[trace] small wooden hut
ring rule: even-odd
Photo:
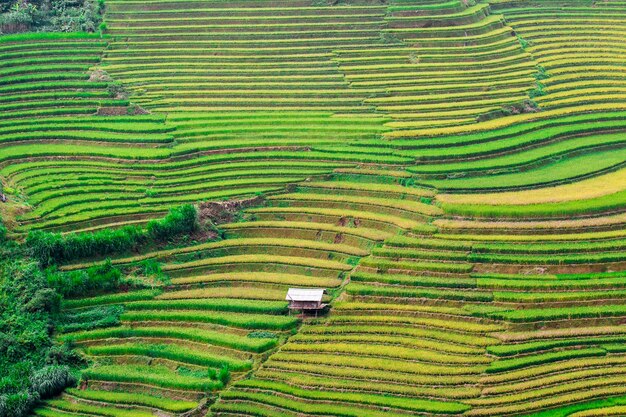
[[[290,288],[289,289],[286,296],[286,300],[289,301],[289,310],[299,310],[303,315],[305,311],[315,311],[316,318],[319,311],[327,306],[321,302],[326,291],[325,289],[312,289]]]

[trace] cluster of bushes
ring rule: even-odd
[[[60,296],[46,285],[46,280],[36,263],[23,261],[5,259],[0,264],[0,416],[26,417],[38,401],[56,395],[66,387],[77,383],[71,368],[82,364],[82,359],[72,351],[69,345],[55,346],[52,341],[53,318],[59,309]]]
[[[135,250],[145,241],[145,235],[140,227],[132,226],[128,226],[115,230],[105,229],[91,233],[82,233],[62,235],[61,233],[53,233],[41,231],[30,232],[26,240],[26,245],[31,256],[39,261],[43,267],[79,258],[116,253],[123,253]]]
[[[94,32],[105,27],[101,24],[104,8],[104,0],[18,0],[12,1],[8,0],[0,2],[0,34],[18,33],[31,31],[54,32]]]
[[[1,217],[0,220],[0,243],[4,242],[6,240],[7,230],[3,223]]]
[[[181,375],[186,376],[190,376],[198,378],[204,378],[208,377],[209,379],[214,380],[220,381],[224,386],[229,382],[230,378],[230,370],[228,364],[223,364],[219,369],[219,370],[209,367],[206,372],[199,370],[192,370],[185,367],[180,367],[177,372]]]
[[[42,399],[50,398],[62,392],[65,387],[76,385],[77,379],[68,366],[49,365],[33,371],[30,366],[19,367],[15,367],[12,372],[2,378],[2,390],[6,392],[0,395],[0,415],[5,416],[17,417],[28,416],[36,404]]]
[[[151,240],[162,243],[181,235],[192,233],[198,229],[197,212],[193,205],[184,205],[177,208],[171,209],[169,213],[164,219],[150,221],[145,228],[138,226],[128,226],[113,230],[106,229],[94,232],[79,233],[66,235],[41,231],[30,232],[26,240],[26,245],[31,256],[39,261],[42,267],[82,258],[125,253],[136,251]]]
[[[46,272],[47,283],[51,289],[55,289],[58,293],[64,297],[81,296],[86,296],[101,292],[113,291],[118,288],[122,280],[122,274],[120,270],[114,267],[109,259],[102,264],[95,265],[85,270],[77,270],[64,273],[58,271],[54,268],[49,268]]]
[[[194,232],[198,227],[198,216],[196,208],[192,205],[188,204],[177,208],[171,209],[168,215],[163,220],[152,221],[148,224],[146,229],[148,237],[162,242],[177,236]]]
[[[18,245],[4,245],[0,259],[0,416],[22,417],[28,415],[40,400],[56,395],[66,387],[76,384],[74,369],[84,365],[84,361],[71,347],[69,343],[60,346],[53,343],[51,336],[55,327],[61,332],[96,329],[118,324],[123,310],[120,306],[105,306],[64,314],[59,313],[62,298],[109,292],[117,289],[124,285],[132,285],[109,260],[86,269],[67,272],[60,272],[53,266],[43,271],[40,267],[81,257],[128,251],[151,241],[164,242],[179,235],[193,232],[197,226],[197,217],[195,207],[189,205],[173,209],[164,219],[152,221],[145,227],[128,227],[120,230],[78,234],[62,235],[57,233],[35,232],[28,235],[25,254]],[[145,265],[146,272],[153,271],[155,265]],[[36,261],[29,260],[23,255],[31,255]],[[10,252],[7,248],[13,248],[15,253]]]

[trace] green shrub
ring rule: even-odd
[[[3,223],[2,222],[1,218],[0,220],[0,243],[4,242],[6,240],[7,230]]]
[[[78,368],[86,366],[88,363],[84,357],[74,349],[74,344],[71,340],[67,340],[60,344],[56,344],[47,352],[46,363],[50,365],[65,365]]]
[[[150,239],[160,242],[164,242],[182,234],[192,233],[198,228],[196,208],[191,205],[184,205],[178,208],[173,208],[164,219],[151,221],[146,229],[136,226],[125,226],[119,229],[105,229],[94,232],[67,234],[54,233],[39,231],[31,231],[27,236],[26,245],[31,256],[38,260],[43,267],[82,258],[125,253],[136,250]]]
[[[0,394],[0,415],[5,416],[26,417],[39,399],[37,395],[25,389],[23,390],[9,394]]]
[[[221,381],[224,386],[230,381],[231,377],[229,368],[227,364],[221,367],[218,373],[217,378],[220,382]]]
[[[76,377],[70,372],[70,368],[66,366],[49,365],[36,371],[31,375],[30,379],[32,390],[38,393],[41,398],[50,398],[60,393],[66,387],[74,385],[77,381]]]
[[[9,33],[18,33],[30,31],[57,32],[96,32],[102,18],[103,2],[99,0],[58,0],[47,2],[40,0],[21,1],[6,0],[0,6],[0,28],[0,32]],[[13,4],[7,11],[5,4]]]
[[[122,280],[122,276],[121,271],[112,265],[110,258],[102,264],[95,265],[85,270],[81,270],[66,272],[60,272],[53,268],[46,269],[46,274],[49,286],[65,297],[80,296],[88,296],[96,293],[112,291],[118,288]]]
[[[45,16],[37,7],[35,4],[27,2],[16,1],[7,12],[0,15],[0,33],[10,33],[23,32],[29,30],[34,26],[42,23]]]
[[[145,242],[145,238],[141,228],[134,226],[126,226],[117,230],[105,229],[97,232],[62,235],[63,234],[38,231],[33,231],[28,234],[26,241],[26,245],[33,257],[44,267],[80,258],[127,252],[136,248]]]
[[[177,208],[171,209],[168,215],[163,220],[154,220],[147,224],[147,229],[148,235],[157,241],[166,241],[176,236],[184,234],[189,234],[197,230],[198,226],[197,213],[196,209],[193,205],[187,204]]]
[[[53,346],[50,336],[52,319],[58,310],[59,298],[55,291],[46,287],[46,280],[36,264],[6,259],[0,257],[0,416],[26,417],[39,400],[55,395],[68,385],[72,385],[75,380],[66,364],[77,365],[67,348],[58,348]]]

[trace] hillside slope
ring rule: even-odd
[[[241,201],[237,214],[217,225],[220,239],[113,255],[111,263],[128,273],[153,263],[171,279],[144,289],[65,299],[56,340],[72,342],[92,361],[78,386],[34,411],[42,417],[97,416],[127,417],[189,415],[206,416],[400,416],[413,415],[570,416],[623,415],[625,404],[626,165],[626,96],[622,39],[626,23],[624,2],[501,0],[486,2],[393,0],[344,2],[261,0],[107,0],[105,36],[85,34],[18,35],[0,36],[0,109],[0,175],[9,199],[2,216],[11,236],[20,239],[31,231],[85,232],[144,224],[183,203]],[[284,296],[289,287],[326,288],[330,309],[323,317],[303,319],[289,314]],[[61,271],[85,271],[105,260],[79,259],[60,266]],[[102,324],[102,314],[116,319]]]

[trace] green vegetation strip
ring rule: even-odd
[[[445,213],[471,217],[494,218],[521,218],[564,217],[572,215],[578,215],[603,212],[607,212],[623,208],[626,204],[626,191],[621,191],[616,193],[592,199],[555,203],[546,203],[527,205],[478,205],[442,204]]]
[[[252,361],[245,361],[224,356],[220,356],[181,346],[165,344],[124,343],[126,344],[108,344],[104,346],[92,346],[86,348],[86,353],[90,355],[101,355],[108,356],[125,355],[134,356],[132,355],[146,356],[152,358],[163,358],[179,362],[202,366],[214,367],[218,368],[225,365],[234,371],[240,371],[249,370],[252,365]]]
[[[95,340],[112,339],[136,338],[141,337],[188,340],[198,342],[253,352],[262,352],[275,346],[277,342],[275,339],[268,339],[252,338],[211,330],[207,330],[194,328],[170,327],[120,327],[72,333],[61,337],[61,340],[73,340],[78,342]]]
[[[457,300],[478,301],[494,301],[494,295],[488,292],[470,291],[459,291],[405,288],[394,286],[366,285],[360,284],[351,284],[347,289],[348,294],[356,295],[397,297],[424,298]]]
[[[178,413],[188,411],[196,407],[199,403],[195,402],[182,400],[177,401],[166,398],[161,398],[143,394],[112,391],[83,390],[71,388],[65,392],[75,397],[87,400],[117,404],[152,407],[167,411],[176,412]]]
[[[368,253],[361,249],[346,245],[306,240],[294,239],[258,238],[240,238],[231,240],[224,240],[216,242],[211,242],[163,251],[151,252],[133,257],[113,259],[112,264],[127,264],[142,261],[148,259],[166,259],[178,255],[204,251],[239,247],[244,248],[257,246],[272,247],[279,247],[321,250],[332,252],[344,253],[357,256],[363,256]],[[63,270],[70,270],[87,268],[93,265],[93,263],[86,263],[82,264],[73,264],[62,267]]]
[[[554,264],[569,264],[592,263],[597,263],[620,262],[626,260],[626,251],[618,252],[594,253],[571,254],[565,255],[556,254],[550,255],[518,255],[496,254],[471,254],[467,259],[472,262],[481,263],[492,263],[537,264],[541,265]]]
[[[408,262],[403,261],[397,262],[376,258],[365,258],[361,260],[360,265],[368,267],[375,268],[380,271],[385,272],[391,270],[427,271],[446,273],[468,273],[472,271],[473,264],[451,263],[417,262]]]
[[[468,407],[460,403],[447,402],[399,397],[354,393],[345,393],[326,391],[317,391],[295,387],[287,384],[276,382],[253,379],[242,381],[237,384],[237,388],[249,388],[267,391],[275,391],[292,396],[312,400],[319,400],[348,402],[403,409],[418,412],[459,413],[468,409]]]
[[[56,409],[67,411],[71,415],[96,415],[108,417],[149,417],[153,416],[152,412],[140,410],[128,410],[121,408],[117,408],[109,406],[105,407],[73,402],[62,399],[55,399],[47,402],[47,405]]]
[[[230,299],[222,298],[215,298],[213,299],[166,300],[138,301],[129,303],[125,305],[126,310],[152,310],[157,309],[161,311],[166,310],[192,310],[215,311],[221,311],[245,313],[255,313],[270,314],[274,315],[287,313],[287,302],[283,301],[249,300]]]
[[[492,362],[490,366],[487,368],[486,372],[491,373],[495,373],[508,371],[521,368],[564,360],[584,357],[601,356],[605,356],[607,352],[603,349],[595,348],[588,348],[590,349],[568,350],[557,352],[553,352],[522,357],[518,358],[499,360]]]
[[[581,337],[565,339],[541,341],[513,344],[490,346],[486,349],[490,353],[502,357],[511,356],[533,352],[571,346],[598,345],[607,344],[622,343],[626,343],[626,337],[622,336],[607,336],[594,338],[588,337]]]
[[[163,271],[172,271],[197,268],[216,265],[239,264],[281,264],[334,270],[345,271],[352,269],[351,266],[340,262],[322,259],[289,256],[267,255],[261,255],[254,254],[250,255],[234,255],[215,258],[210,258],[178,264],[168,264],[163,267]]]
[[[498,319],[516,322],[530,322],[548,320],[557,320],[583,318],[617,317],[626,315],[626,305],[595,305],[593,306],[580,306],[564,308],[529,309],[517,310],[499,311],[485,312],[487,316]]]
[[[223,388],[223,384],[218,381],[186,374],[182,375],[165,367],[155,366],[127,365],[106,365],[104,366],[94,367],[83,371],[83,377],[92,380],[100,380],[116,382],[139,383],[174,389],[189,390],[205,392],[208,391],[214,391]],[[151,412],[148,416],[152,416]]]
[[[257,393],[233,390],[222,393],[222,398],[236,400],[245,400],[268,404],[272,406],[284,408],[303,414],[324,415],[330,414],[342,417],[381,417],[382,415],[394,417],[398,417],[405,414],[388,411],[382,412],[359,407],[358,408],[346,406],[320,403],[312,403],[268,393]],[[447,414],[458,414],[470,408],[463,404],[455,402],[447,402],[423,400],[423,410],[433,412]],[[354,394],[353,401],[360,394]],[[345,394],[343,399],[350,394]]]
[[[122,314],[121,320],[134,322],[141,321],[160,321],[183,322],[208,323],[242,328],[283,330],[295,327],[298,323],[298,319],[294,317],[277,316],[257,314],[223,313],[213,312],[209,314],[203,311],[173,311],[151,310],[143,310],[141,311],[130,311]]]
[[[626,405],[626,396],[617,396],[619,397],[606,398],[574,404],[537,412],[530,414],[526,414],[522,417],[566,417],[580,411],[599,409],[599,414],[596,415],[602,415],[602,409],[614,406],[622,406]]]
[[[107,304],[115,304],[143,300],[150,300],[159,295],[163,291],[159,290],[141,290],[132,292],[103,295],[89,298],[75,299],[71,299],[63,301],[63,307],[68,309],[75,308]]]
[[[434,277],[421,275],[385,274],[377,274],[367,273],[360,271],[355,271],[350,276],[351,282],[365,282],[378,283],[390,285],[415,286],[422,287],[434,287],[457,288],[476,288],[478,280],[474,278],[460,279],[460,278],[452,280],[446,277]],[[483,288],[490,288],[484,285]]]

